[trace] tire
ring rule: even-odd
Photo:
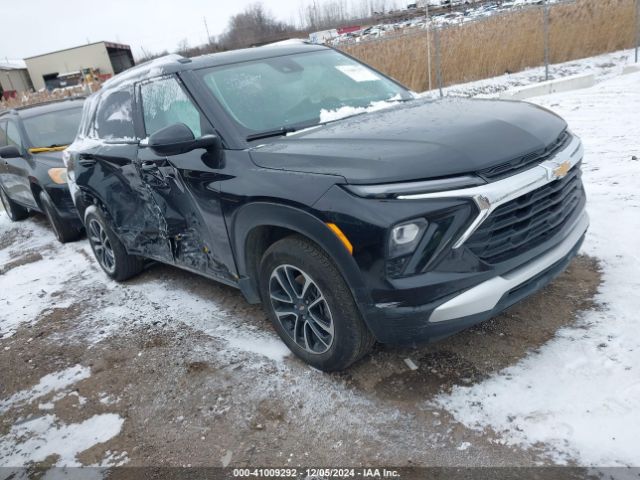
[[[363,320],[348,286],[330,257],[315,244],[303,237],[295,235],[280,240],[267,249],[260,264],[260,288],[263,305],[270,317],[276,331],[294,354],[317,369],[327,372],[344,370],[370,351],[375,341]]]
[[[58,240],[63,244],[69,242],[74,241],[79,239],[81,234],[81,229],[71,221],[62,219],[57,212],[48,194],[44,191],[41,191],[39,197],[41,206]]]
[[[117,281],[124,281],[136,275],[142,271],[144,264],[143,259],[137,256],[129,255],[124,246],[120,241],[100,211],[95,206],[91,206],[86,209],[84,220],[87,236],[92,249],[98,263],[103,270],[108,276]]]
[[[20,221],[26,219],[29,215],[29,210],[19,205],[9,198],[5,191],[3,187],[0,186],[0,199],[9,218],[14,222]]]

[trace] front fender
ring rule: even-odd
[[[329,255],[342,275],[350,289],[358,306],[371,304],[371,298],[357,263],[342,243],[323,221],[305,210],[291,206],[268,202],[259,202],[246,205],[238,210],[234,215],[230,228],[232,243],[240,277],[239,285],[245,295],[250,302],[259,302],[260,298],[257,278],[249,269],[249,259],[251,252],[247,250],[247,242],[252,230],[261,227],[281,227],[295,232],[313,241]]]

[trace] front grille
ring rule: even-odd
[[[581,179],[582,172],[579,163],[563,179],[552,182],[497,208],[471,237],[466,244],[469,249],[485,262],[495,264],[515,257],[541,244],[558,233],[569,218],[584,205],[585,197]]]
[[[547,160],[569,144],[572,139],[571,134],[565,130],[555,141],[545,148],[536,151],[529,154],[490,168],[478,172],[479,176],[488,181],[495,181],[518,173],[533,167]]]

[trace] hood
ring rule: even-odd
[[[63,160],[63,154],[62,150],[57,152],[46,152],[34,154],[31,154],[33,159],[39,163],[51,168],[61,167],[65,167]]]
[[[544,148],[553,143],[567,126],[564,120],[547,110],[529,103],[492,100],[448,99],[436,101],[419,99],[398,106],[341,120],[285,137],[279,137],[249,151],[253,160],[260,167],[310,173],[340,175],[352,184],[372,184],[436,178],[475,172],[501,164]]]

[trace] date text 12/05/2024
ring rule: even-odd
[[[308,468],[304,469],[290,468],[246,468],[242,469],[233,469],[233,477],[238,478],[296,478],[301,475],[305,478],[400,478],[401,474],[397,470],[382,468]]]

